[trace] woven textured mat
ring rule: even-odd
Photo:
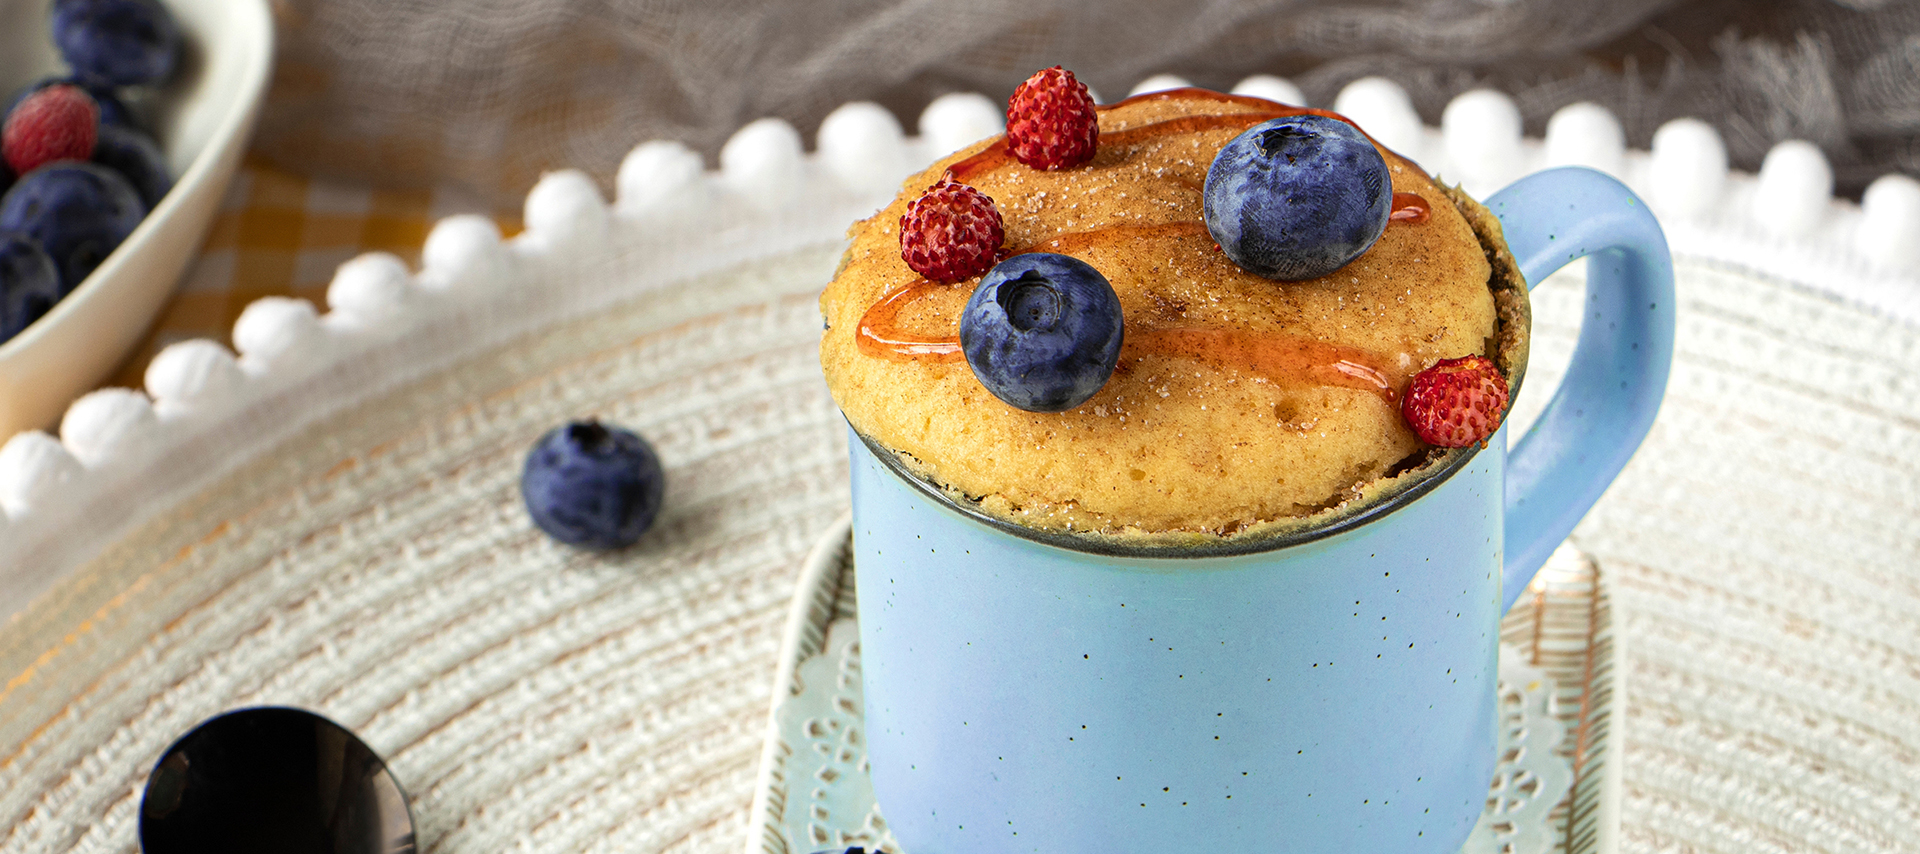
[[[388,760],[413,800],[423,851],[741,851],[783,617],[804,551],[846,506],[843,429],[817,377],[815,290],[832,269],[836,247],[663,289],[619,310],[556,326],[307,427],[298,437],[142,524],[37,601],[0,643],[0,851],[134,851],[139,788],[159,751],[198,720],[233,706],[282,702],[313,708],[356,730]],[[1920,332],[1809,292],[1731,268],[1681,263],[1679,351],[1667,404],[1647,445],[1575,536],[1611,577],[1622,699],[1615,698],[1609,738],[1621,761],[1622,848],[1637,851],[1912,851],[1920,829],[1920,403]],[[523,452],[548,426],[586,414],[634,425],[654,439],[669,469],[669,506],[658,528],[636,549],[607,557],[554,547],[527,523],[515,489]],[[1536,361],[1515,416],[1525,421],[1557,378],[1582,306],[1576,274],[1537,290]]]
[[[221,482],[194,505],[144,527],[53,594],[78,603],[87,583],[122,585],[127,592],[79,619],[78,635],[47,634],[50,649],[0,696],[0,820],[4,851],[134,851],[140,785],[160,749],[203,717],[233,705],[290,704],[313,708],[352,728],[385,757],[412,799],[423,851],[736,850],[759,753],[775,653],[798,558],[846,505],[843,430],[818,375],[816,288],[833,267],[830,249],[722,282],[697,281],[622,312],[552,331],[340,417]],[[636,427],[653,440],[669,470],[668,507],[638,547],[610,557],[557,547],[528,523],[516,490],[521,462],[533,439],[556,422],[589,414]]]
[[[1625,639],[1624,716],[1616,714],[1613,737],[1624,746],[1621,848],[1633,852],[1880,852],[1920,850],[1920,395],[1920,332],[1807,290],[1731,267],[1682,262],[1677,266],[1679,309],[1675,364],[1665,403],[1646,444],[1572,538],[1612,574],[1616,636]],[[1568,352],[1579,302],[1573,290],[1550,285],[1536,291],[1536,358],[1550,363]]]

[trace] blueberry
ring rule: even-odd
[[[1273,119],[1250,128],[1223,147],[1210,166],[1204,186],[1204,216],[1209,232],[1229,258],[1245,270],[1273,280],[1298,281],[1328,275],[1369,249],[1384,231],[1393,207],[1391,180],[1383,157],[1365,136],[1344,121],[1307,114]]]
[[[1095,395],[1113,374],[1123,339],[1123,317],[1117,296],[1104,276],[1089,264],[1069,256],[1047,253],[1028,253],[1001,261],[984,276],[964,308],[960,322],[960,341],[965,357],[979,382],[1003,402],[1029,412],[1058,412],[1077,407]]]
[[[106,166],[120,173],[136,190],[147,209],[152,210],[172,187],[172,182],[163,153],[152,138],[139,130],[103,124],[100,128],[92,157],[93,162]]]
[[[565,543],[601,549],[614,549],[632,544],[650,527],[660,510],[664,489],[664,473],[654,449],[636,433],[590,421],[570,423],[547,432],[531,449],[522,471],[521,494],[533,521],[551,537]]]
[[[0,231],[18,231],[37,240],[59,269],[64,294],[85,279],[137,226],[146,212],[136,190],[123,176],[107,168],[89,163],[61,162],[43,166],[24,176],[0,200]]]
[[[133,130],[143,130],[143,125],[136,118],[133,112],[118,96],[112,88],[92,84],[75,80],[75,85],[81,85],[93,97],[99,108],[100,120],[103,126],[116,126]]]
[[[0,343],[10,339],[48,311],[62,296],[59,277],[53,262],[33,239],[21,234],[0,232]]]
[[[166,9],[153,0],[56,0],[52,13],[52,39],[77,76],[101,85],[142,85],[163,81],[174,71],[180,49],[180,35],[176,23]]]
[[[95,101],[99,108],[99,114],[102,125],[116,125],[136,130],[141,127],[130,108],[119,99],[113,88],[86,81],[76,77],[46,77],[17,90],[10,96],[5,109],[0,111],[0,119],[29,94],[57,83],[66,83],[82,87]]]

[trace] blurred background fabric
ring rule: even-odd
[[[770,116],[786,119],[808,139],[827,112],[848,101],[873,100],[891,109],[911,133],[920,109],[941,93],[972,90],[998,99],[1038,68],[1063,63],[1110,101],[1150,74],[1168,72],[1220,90],[1255,72],[1289,77],[1320,107],[1353,79],[1380,74],[1403,85],[1430,126],[1451,97],[1475,87],[1494,87],[1516,98],[1530,135],[1540,135],[1555,108],[1586,99],[1620,116],[1630,145],[1645,149],[1660,123],[1682,115],[1704,118],[1720,129],[1734,166],[1754,171],[1771,144],[1794,137],[1817,143],[1833,164],[1838,194],[1857,197],[1868,181],[1893,170],[1920,175],[1920,1],[1898,0],[1228,0],[1177,3],[1160,0],[849,0],[809,3],[702,0],[278,0],[282,54],[255,149],[274,165],[324,177],[389,187],[454,188],[511,208],[544,169],[580,166],[608,185],[623,154],[644,139],[677,139],[713,158],[728,136],[747,121]]]
[[[1513,95],[1530,136],[1540,137],[1553,111],[1580,100],[1602,104],[1622,121],[1628,145],[1645,150],[1660,124],[1683,115],[1703,118],[1719,129],[1733,166],[1752,172],[1775,142],[1798,138],[1820,145],[1833,169],[1837,194],[1857,199],[1868,182],[1893,171],[1920,177],[1920,0],[1081,0],[845,0],[801,3],[721,0],[274,0],[280,56],[254,146],[202,252],[172,302],[111,382],[137,388],[152,356],[172,341],[201,336],[224,341],[241,309],[261,295],[297,295],[321,306],[335,266],[365,251],[387,251],[413,263],[433,221],[454,212],[490,214],[507,234],[518,232],[521,200],[543,171],[584,168],[608,191],[623,155],[647,139],[676,139],[702,152],[711,167],[727,137],[749,121],[770,116],[787,120],[809,141],[828,112],[849,101],[872,100],[890,108],[910,134],[927,103],[948,92],[978,92],[1002,100],[1033,70],[1062,63],[1112,101],[1152,74],[1171,73],[1223,91],[1253,73],[1288,77],[1315,106],[1330,106],[1344,85],[1371,74],[1397,81],[1431,127],[1454,95],[1483,86]]]

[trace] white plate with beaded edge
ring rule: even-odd
[[[1618,694],[1614,679],[1610,610],[1597,566],[1578,552],[1563,546],[1503,624],[1500,669],[1501,756],[1483,814],[1462,851],[1477,854],[1526,854],[1550,851],[1587,854],[1614,850],[1618,789],[1605,739],[1609,707]],[[800,854],[858,846],[894,854],[907,854],[889,831],[872,794],[863,730],[856,598],[850,548],[851,516],[844,516],[818,540],[802,568],[783,637],[745,854]]]

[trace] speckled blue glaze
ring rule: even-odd
[[[1508,457],[1504,430],[1441,483],[1369,521],[1316,540],[1247,555],[1167,558],[1104,555],[1050,545],[982,523],[897,472],[853,436],[851,473],[867,739],[877,801],[895,834],[913,854],[1128,852],[1175,846],[1231,851],[1452,853],[1480,815],[1494,762],[1498,618],[1643,438],[1664,387],[1672,334],[1671,266],[1657,224],[1622,185],[1590,170],[1557,170],[1523,180],[1491,201],[1530,283],[1566,262],[1563,240],[1599,256],[1588,274],[1595,303],[1572,371],[1541,424]]]

